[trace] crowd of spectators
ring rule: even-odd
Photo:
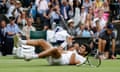
[[[41,30],[47,30],[51,32],[48,34],[53,34],[55,34],[50,31],[56,31],[55,32],[59,31],[61,27],[61,29],[66,31],[70,36],[75,37],[93,37],[97,39],[101,30],[105,29],[108,22],[112,20],[110,17],[112,16],[116,19],[119,19],[120,12],[118,7],[116,11],[115,8],[112,8],[111,1],[115,1],[113,0],[0,0],[0,27],[1,31],[0,32],[1,38],[0,42],[2,46],[1,50],[2,52],[3,47],[6,51],[2,53],[3,55],[12,54],[13,46],[13,36],[17,34],[21,34],[27,37],[25,38],[28,39],[29,39],[30,31],[34,31],[38,29],[38,28]],[[114,5],[120,7],[119,2],[120,4],[120,0],[115,0],[116,3],[118,3],[118,5]],[[36,24],[37,26],[32,25],[32,24]],[[52,36],[50,37],[47,38],[52,38]],[[59,37],[60,35],[56,36]],[[115,9],[115,13],[114,11]],[[3,32],[4,30],[4,34]],[[54,41],[53,39],[52,41]],[[58,29],[59,27],[59,30]],[[6,48],[8,49],[5,49]]]

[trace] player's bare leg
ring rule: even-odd
[[[49,49],[44,51],[38,54],[38,56],[39,58],[51,56],[54,58],[60,58],[61,56],[61,52],[60,54],[59,49],[55,48],[51,48]]]
[[[106,42],[107,44],[106,40],[102,40],[102,49],[101,49],[104,54],[104,50],[106,46]]]
[[[40,40],[27,40],[26,44],[28,45],[39,46],[44,50],[44,51],[38,54],[38,57],[42,58],[41,57],[51,56],[55,58],[59,58],[61,56],[60,52],[58,48],[50,48],[52,47],[49,43],[42,39],[38,39]]]
[[[52,47],[49,43],[42,39],[37,39],[39,40],[28,40],[26,41],[26,45],[39,46],[44,50],[46,50],[52,48]]]
[[[29,45],[36,46],[40,46],[44,51],[38,54],[32,56],[26,55],[25,54],[25,58],[28,62],[31,58],[40,58],[44,57],[51,56],[54,58],[60,58],[61,56],[61,51],[57,48],[52,48],[52,47],[49,43],[42,39],[38,39],[40,40],[28,40],[25,42],[24,43],[24,44]]]
[[[104,52],[104,51],[106,44],[106,40],[103,40],[99,39],[98,50],[99,48],[99,56],[101,59],[105,59]]]

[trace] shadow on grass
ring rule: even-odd
[[[120,60],[120,58],[116,58],[119,60]]]
[[[67,67],[73,66],[75,65],[51,65],[43,64],[45,65],[41,64],[43,65],[37,65],[33,64],[35,65],[18,65],[21,67],[32,67],[30,68],[35,67],[62,67],[69,66]]]

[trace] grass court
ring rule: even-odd
[[[52,66],[48,65],[48,64],[46,60],[47,59],[35,59],[29,62],[24,61],[24,59],[16,59],[12,56],[6,56],[4,57],[0,56],[0,72],[120,72],[120,59],[112,60],[103,60],[101,66],[97,68],[91,67],[88,65],[83,65],[79,67],[75,66]]]

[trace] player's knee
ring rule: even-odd
[[[39,41],[44,42],[46,40],[43,39],[39,39]]]
[[[38,41],[39,43],[44,42],[46,41],[43,39],[39,39]]]

